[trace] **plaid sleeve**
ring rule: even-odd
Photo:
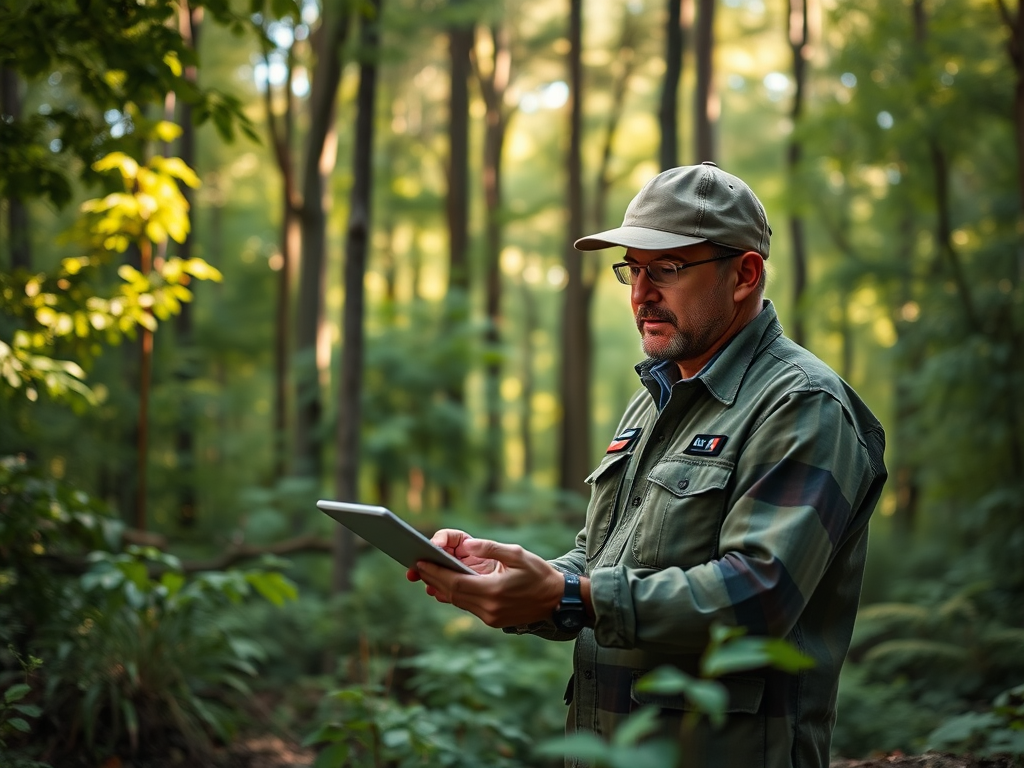
[[[720,532],[717,559],[691,568],[637,569],[619,565],[597,569],[591,574],[596,639],[601,646],[671,652],[700,652],[706,644],[708,630],[713,621],[749,627],[752,633],[783,637],[791,630],[843,541],[865,525],[884,477],[861,439],[842,403],[825,391],[803,391],[787,395],[752,431],[741,450],[727,492],[725,517]]]

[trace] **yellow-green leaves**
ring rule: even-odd
[[[180,158],[153,157],[146,166],[141,166],[132,158],[122,152],[113,152],[94,163],[93,168],[99,172],[118,170],[127,191],[87,201],[80,208],[88,216],[94,245],[115,252],[123,252],[131,242],[144,238],[157,245],[165,243],[169,239],[183,243],[190,229],[188,203],[181,191],[178,182],[197,189],[201,180]],[[181,131],[171,123],[162,123],[157,126],[157,133],[168,141]]]
[[[82,204],[83,215],[72,238],[83,246],[83,254],[63,259],[59,268],[47,273],[0,273],[0,294],[5,312],[18,322],[11,345],[0,349],[0,390],[22,393],[34,401],[40,388],[58,397],[76,393],[92,404],[97,400],[83,382],[86,373],[78,364],[53,358],[59,349],[61,358],[69,353],[86,368],[103,343],[118,344],[125,336],[134,337],[138,325],[154,332],[159,322],[175,315],[194,297],[189,287],[191,279],[221,281],[222,273],[200,258],[154,258],[149,270],[122,263],[112,284],[102,268],[134,244],[147,255],[170,240],[183,242],[189,234],[188,203],[179,186],[199,187],[199,177],[179,158],[153,157],[145,166],[123,152],[112,153],[93,164],[96,171],[118,172],[125,189]],[[161,123],[162,137],[172,139],[180,130],[171,123]]]

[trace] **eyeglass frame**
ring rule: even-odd
[[[735,258],[749,252],[745,250],[738,250],[725,256],[718,256],[693,262],[678,262],[668,258],[659,257],[644,265],[640,265],[625,261],[611,265],[618,282],[625,285],[632,286],[637,283],[624,280],[619,270],[624,267],[633,267],[644,270],[652,284],[658,287],[668,287],[677,283],[679,272],[689,268],[712,262]],[[674,269],[673,276],[670,282],[665,282],[654,278],[650,271],[650,265],[660,261],[672,265]]]

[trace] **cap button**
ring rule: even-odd
[[[712,161],[704,161],[700,164],[708,166],[718,167],[716,163]]]

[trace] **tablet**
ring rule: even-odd
[[[385,507],[327,500],[319,500],[317,507],[374,546],[408,568],[414,568],[417,561],[429,561],[459,572],[475,575],[477,573],[448,553],[437,547],[427,538]]]

